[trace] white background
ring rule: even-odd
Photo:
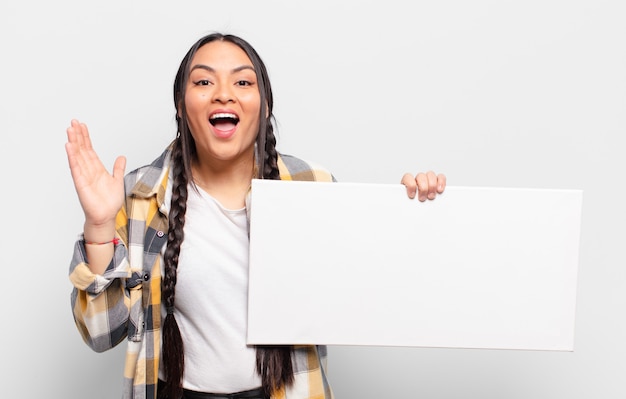
[[[554,352],[364,347],[330,347],[330,379],[340,399],[393,397],[426,398],[625,398],[626,390],[626,290],[623,138],[626,126],[626,4],[620,0],[434,1],[222,1],[4,1],[0,7],[0,100],[3,233],[0,242],[2,257],[2,327],[0,383],[3,397],[119,398],[124,345],[100,355],[84,346],[71,318],[67,273],[74,240],[82,228],[82,214],[74,192],[64,152],[65,130],[72,117],[89,123],[95,145],[107,166],[120,154],[128,156],[128,170],[151,161],[175,135],[171,87],[178,64],[190,45],[199,37],[216,30],[240,34],[256,47],[269,68],[275,92],[280,150],[326,165],[344,182],[396,183],[404,172],[432,169],[447,173],[450,185],[584,189],[575,345],[575,352]],[[411,249],[419,256],[419,242]]]

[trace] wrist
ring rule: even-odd
[[[100,244],[113,243],[115,236],[115,225],[114,221],[112,221],[107,223],[95,225],[87,222],[84,223],[83,237],[86,243]]]
[[[84,240],[85,245],[95,245],[97,246],[111,244],[116,245],[120,243],[120,239],[116,237],[115,237],[111,240],[110,240],[99,242],[89,241],[85,239]]]

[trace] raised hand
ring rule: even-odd
[[[112,175],[107,171],[92,146],[88,130],[86,125],[76,120],[72,120],[71,125],[67,130],[68,141],[65,146],[72,177],[79,200],[85,215],[85,236],[87,236],[87,229],[92,228],[97,230],[101,227],[106,229],[113,233],[109,228],[114,225],[115,218],[123,203],[124,193],[123,179],[126,160],[122,155],[115,160]],[[101,239],[95,236],[93,240]]]

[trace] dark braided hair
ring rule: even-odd
[[[280,176],[277,164],[276,138],[273,131],[273,96],[266,68],[259,55],[249,43],[237,36],[215,33],[201,38],[190,49],[182,60],[174,82],[174,100],[178,130],[171,154],[173,169],[173,188],[169,221],[169,229],[167,247],[164,254],[164,266],[165,270],[162,286],[163,302],[166,308],[167,314],[163,324],[163,346],[162,357],[166,381],[163,389],[164,397],[171,399],[179,399],[182,395],[182,384],[184,368],[183,342],[178,325],[173,314],[178,261],[183,238],[187,197],[187,187],[189,183],[193,184],[191,165],[197,155],[195,144],[188,125],[186,107],[184,100],[191,60],[199,48],[210,42],[218,40],[235,44],[245,52],[251,61],[256,72],[261,99],[260,120],[256,141],[256,167],[259,178],[278,180]],[[256,366],[261,378],[264,391],[269,395],[278,390],[293,383],[294,377],[291,356],[292,346],[256,346]]]
[[[173,180],[173,188],[169,218],[169,228],[167,245],[164,255],[164,268],[165,272],[162,284],[162,295],[167,314],[163,324],[163,348],[162,355],[164,362],[164,372],[168,382],[165,386],[164,393],[164,398],[182,398],[182,379],[184,368],[184,351],[182,339],[179,328],[173,313],[175,298],[175,287],[177,279],[177,269],[181,245],[184,238],[183,230],[185,219],[187,197],[187,174],[184,167],[181,140],[177,140],[172,150]]]

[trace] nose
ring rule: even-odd
[[[234,95],[232,91],[232,87],[229,84],[221,82],[215,85],[215,90],[213,94],[213,101],[218,103],[225,104],[230,102],[234,102]]]

